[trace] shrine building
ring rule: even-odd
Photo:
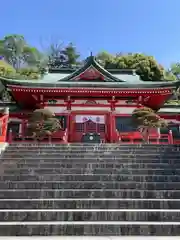
[[[59,142],[66,135],[66,142],[89,142],[98,141],[110,143],[117,142],[121,134],[132,136],[134,134],[138,134],[136,128],[132,123],[131,114],[137,107],[146,106],[158,111],[160,116],[166,119],[171,119],[178,122],[180,121],[180,116],[178,111],[167,111],[163,108],[164,104],[173,94],[180,84],[178,81],[162,81],[156,82],[142,81],[135,71],[130,69],[125,70],[113,69],[105,70],[96,60],[94,56],[89,56],[83,66],[78,68],[58,67],[54,65],[50,66],[48,71],[40,80],[19,80],[1,78],[1,82],[12,97],[13,101],[9,104],[2,103],[3,106],[9,107],[8,131],[12,131],[13,138],[26,139],[26,132],[28,116],[33,111],[38,108],[50,109],[62,123],[63,128],[52,136],[52,140]],[[179,129],[179,124],[176,125],[177,129]]]

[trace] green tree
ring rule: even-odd
[[[34,68],[30,68],[30,67],[28,68],[21,68],[17,70],[17,73],[15,77],[17,78],[19,77],[21,79],[35,79],[33,80],[38,79],[40,78],[40,69],[38,67]]]
[[[54,133],[60,129],[61,129],[61,125],[59,121],[51,111],[46,109],[36,109],[32,114],[28,122],[29,123],[27,131],[27,135],[39,140],[43,139],[48,136],[50,136]]]
[[[51,67],[58,67],[66,65],[70,65],[70,66],[79,64],[78,60],[80,56],[75,46],[71,43],[70,42],[67,46],[63,46],[63,43],[60,41],[52,41],[46,49],[46,51],[45,51],[47,55],[49,60],[48,62]]]
[[[155,129],[157,133],[158,131],[158,129],[162,127],[167,127],[167,125],[166,121],[158,116],[151,108],[143,107],[142,108],[138,108],[133,111],[132,116],[133,123],[135,123],[138,127],[139,131],[141,132],[142,136],[145,141],[148,141],[149,137],[149,135],[152,129]]]
[[[170,68],[165,72],[165,78],[171,80],[180,80],[180,63],[179,62],[171,64]],[[179,103],[180,96],[180,92],[178,88],[174,93],[172,97],[167,102],[167,104],[178,105]]]
[[[54,42],[54,41],[50,43],[46,48],[45,53],[48,57],[48,59],[52,60],[56,59],[65,60],[63,56],[62,57],[63,46],[62,42],[58,41]]]
[[[105,62],[104,67],[107,69],[135,69],[138,75],[140,75],[141,79],[145,81],[159,81],[163,79],[164,79],[164,71],[163,67],[159,64],[158,64],[154,58],[154,57],[143,54],[137,53],[129,53],[125,54],[121,53],[114,55],[116,56],[111,55],[110,54],[108,58],[108,54],[106,52],[107,57],[107,61],[105,57]]]
[[[9,64],[3,60],[0,60],[0,76],[4,76],[5,78],[5,76],[14,75],[16,74],[16,70]]]
[[[104,66],[104,67],[108,67],[109,64],[113,63],[113,62],[115,58],[116,57],[110,54],[106,51],[101,51],[101,52],[97,54],[96,58],[100,64]]]
[[[62,50],[62,54],[65,56],[65,60],[66,59],[68,64],[71,65],[76,65],[80,56],[80,55],[77,51],[76,47],[71,43],[70,43]]]
[[[57,40],[54,41],[53,38],[45,49],[45,54],[47,57],[46,59],[49,66],[53,68],[60,67],[65,64],[66,64],[67,60],[67,58],[64,54],[63,52],[64,50],[63,43],[61,41]]]
[[[0,76],[4,77],[11,76],[15,76],[16,72],[16,70],[9,64],[2,60],[0,60]],[[2,83],[0,81],[0,98],[2,98],[4,93],[5,96],[7,97],[5,97],[6,99],[11,97],[10,96],[9,94]]]
[[[6,61],[16,69],[18,69],[22,67],[24,65],[36,66],[39,63],[42,56],[40,52],[34,47],[29,46],[25,39],[22,35],[12,34],[14,35],[8,35],[3,38],[5,39],[0,40],[0,55],[2,55]]]
[[[179,62],[171,64],[170,68],[169,68],[168,72],[172,74],[176,77],[176,79],[180,80],[180,63]]]
[[[172,72],[170,71],[172,70],[164,70],[164,76],[165,80],[172,81],[176,81],[177,79],[176,75]]]

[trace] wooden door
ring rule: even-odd
[[[71,138],[72,142],[93,142],[97,141],[98,142],[103,140],[104,141],[105,141],[106,135],[106,123],[105,125],[106,120],[106,116],[104,115],[81,115],[79,114],[74,116],[73,126],[71,134]],[[94,138],[93,139],[93,140],[90,139]],[[89,141],[88,139],[89,137]]]

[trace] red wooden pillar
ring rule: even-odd
[[[71,111],[68,111],[67,122],[67,141],[70,142],[71,142],[72,139],[71,135],[72,137],[72,130],[73,124],[73,120]]]
[[[110,103],[110,107],[111,111],[109,113],[109,139],[110,143],[112,143],[116,141],[116,129],[115,120],[115,116],[114,112],[116,108],[116,103],[118,102],[115,98],[115,96],[112,96],[112,99],[108,101]]]
[[[3,139],[5,140],[3,140],[5,143],[6,139],[8,126],[9,114],[9,108],[5,108],[4,110],[4,114],[1,129],[2,127],[1,131],[2,133],[1,134],[3,135]]]
[[[115,117],[116,117],[114,112],[112,112],[111,115],[111,137],[112,141],[110,142],[114,142],[112,143],[116,142],[117,138],[116,140],[117,135],[116,130],[116,124]]]
[[[108,118],[109,131],[109,135],[108,138],[110,143],[114,142],[113,141],[112,136],[113,135],[112,132],[112,110],[110,113],[109,111]]]
[[[110,143],[116,142],[115,141],[116,134],[115,123],[115,116],[113,112],[111,110],[108,114],[108,118],[107,116],[108,122],[107,124],[108,128],[108,134],[107,132],[108,136],[108,139]]]
[[[137,108],[138,108],[142,107],[143,97],[141,96],[139,96],[137,102]]]
[[[171,129],[169,132],[169,144],[173,144],[174,143],[172,131]]]
[[[72,116],[71,112],[72,102],[73,102],[75,101],[71,99],[71,96],[68,96],[66,100],[63,101],[66,103],[66,108],[68,112],[67,121],[67,141],[69,142],[71,141],[72,127]]]
[[[111,104],[110,105],[111,111],[114,111],[116,107],[116,103],[119,101],[115,100],[115,96],[112,96],[112,99],[107,101]]]
[[[67,104],[66,105],[67,110],[71,110],[72,102],[73,104],[74,100],[73,101],[69,95],[67,98],[68,99],[63,101]]]
[[[111,122],[110,118],[111,120],[110,114],[112,113],[108,112],[106,115],[106,118],[105,127],[106,125],[105,132],[106,130],[105,135],[105,142],[111,142]]]

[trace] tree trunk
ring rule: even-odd
[[[144,141],[147,143],[149,143],[149,128],[144,126],[140,126],[139,129],[140,132]]]
[[[150,127],[141,126],[139,129],[139,131],[140,131],[144,141],[147,143],[149,143],[149,139],[151,133],[152,134],[155,136],[157,135],[157,138],[159,142],[160,134],[160,128]]]

